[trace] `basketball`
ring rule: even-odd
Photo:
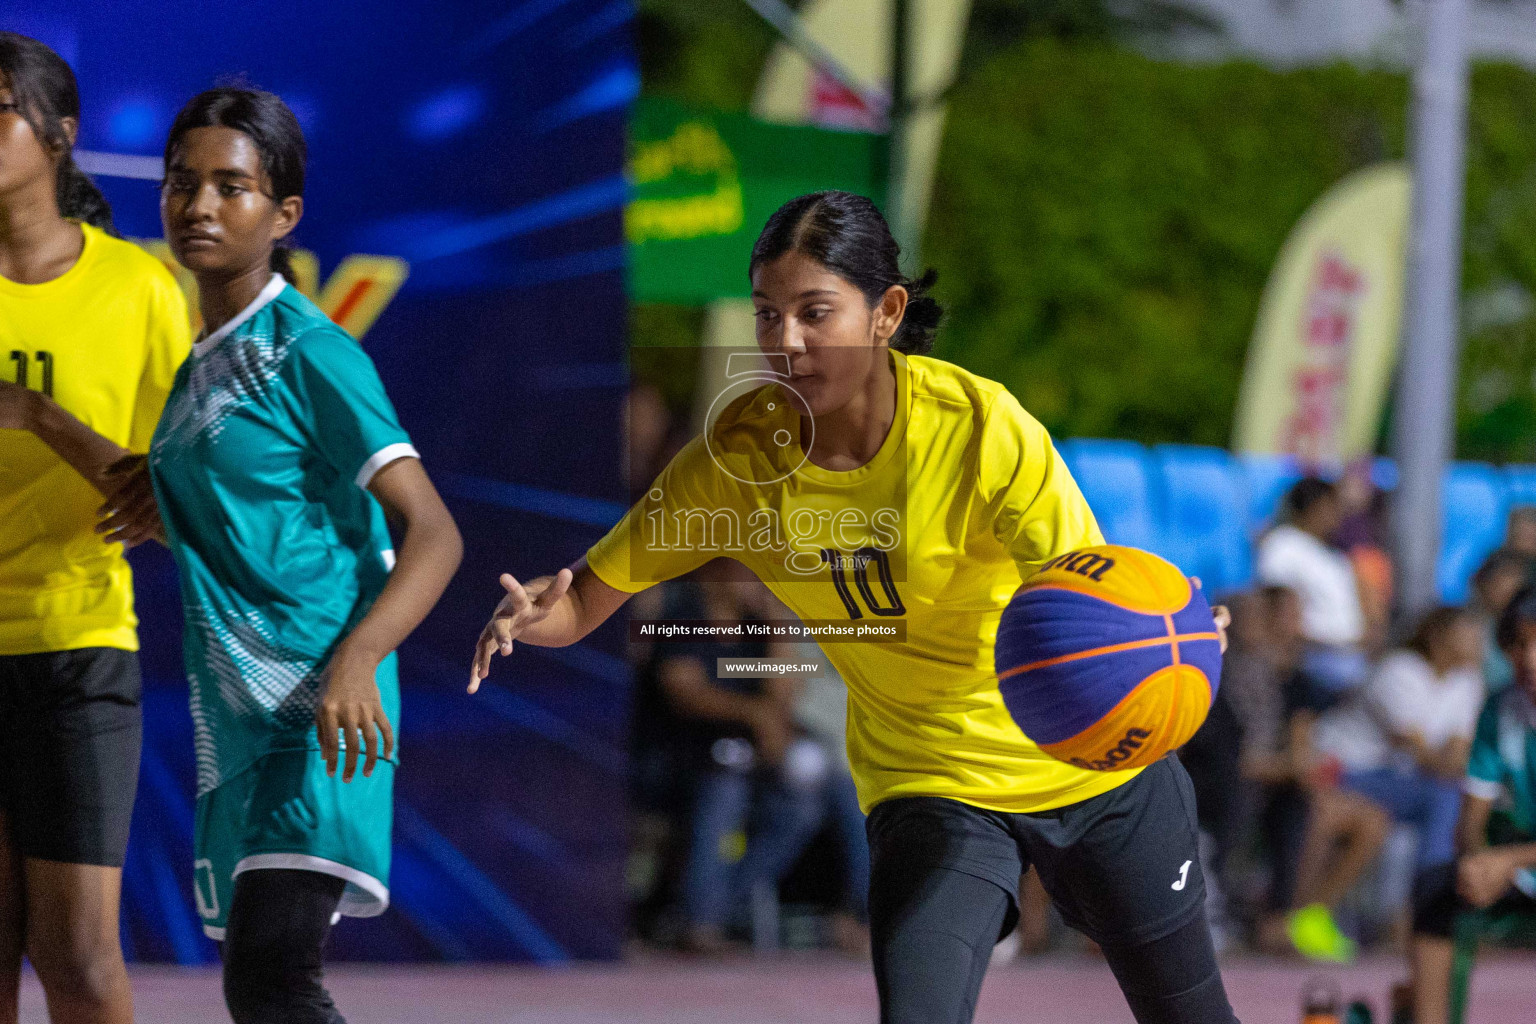
[[[994,655],[1000,689],[1008,711],[1023,733],[1053,757],[1085,769],[1106,771],[1145,767],[1188,741],[1205,719],[1219,685],[1221,653],[1213,612],[1202,592],[1172,564],[1148,552],[1129,547],[1106,545],[1076,550],[1049,561],[1017,590],[1001,618]]]

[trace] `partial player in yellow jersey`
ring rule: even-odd
[[[120,542],[100,534],[107,468],[127,455],[146,451],[177,367],[190,348],[187,305],[168,271],[154,257],[113,235],[108,203],[70,158],[80,114],[76,84],[69,66],[43,43],[0,31],[0,954],[0,1022],[15,1022],[22,952],[32,960],[55,1022],[128,1022],[133,1008],[118,938],[119,889],[141,754],[140,686],[131,575]]]
[[[992,947],[1015,923],[1017,880],[1033,865],[1065,920],[1099,942],[1139,1022],[1233,1022],[1204,917],[1193,788],[1175,758],[1137,772],[1089,772],[1049,758],[1012,722],[999,693],[992,653],[1001,612],[1023,578],[1057,555],[1104,540],[1085,501],[1046,432],[1001,385],[929,356],[941,309],[926,293],[934,275],[906,279],[898,268],[898,247],[875,205],[862,196],[826,191],[793,200],[768,219],[748,266],[761,356],[756,370],[730,372],[705,431],[678,454],[621,522],[571,567],[525,585],[503,574],[506,594],[478,641],[470,690],[517,639],[546,647],[575,643],[617,610],[631,594],[723,555],[742,561],[805,623],[830,621],[873,638],[822,645],[849,687],[848,753],[868,821],[872,863],[870,927],[883,1022],[969,1022]]]

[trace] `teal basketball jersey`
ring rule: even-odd
[[[322,671],[337,642],[362,618],[385,584],[394,557],[381,507],[366,489],[374,474],[395,459],[416,456],[369,358],[358,343],[276,274],[256,299],[231,321],[196,344],[178,372],[150,447],[150,469],[166,535],[180,570],[185,621],[184,648],[198,766],[198,793],[205,794],[275,750],[318,747],[313,723]],[[379,667],[378,682],[390,722],[398,723],[398,685],[392,657]]]
[[[1470,794],[1493,802],[1496,809],[1506,815],[1513,827],[1526,836],[1536,835],[1536,704],[1520,685],[1514,683],[1489,697],[1478,722],[1470,754],[1464,790]],[[1516,884],[1526,894],[1536,899],[1536,869],[1525,869],[1517,875]]]

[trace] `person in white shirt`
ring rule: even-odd
[[[1342,521],[1343,509],[1335,484],[1310,476],[1294,484],[1284,500],[1285,520],[1264,535],[1257,550],[1257,576],[1263,585],[1288,587],[1301,598],[1303,633],[1308,645],[1301,668],[1309,688],[1308,703],[1314,710],[1323,711],[1364,679],[1369,667],[1362,646],[1366,626],[1355,570],[1347,555],[1330,544],[1330,539]]]
[[[1338,764],[1341,788],[1359,793],[1385,808],[1398,821],[1414,825],[1420,833],[1417,866],[1421,870],[1453,860],[1455,826],[1460,806],[1460,787],[1485,690],[1480,670],[1484,640],[1480,621],[1469,609],[1444,606],[1425,615],[1404,649],[1389,653],[1360,692],[1320,718],[1314,732],[1315,747]]]

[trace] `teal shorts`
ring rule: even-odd
[[[394,764],[380,759],[371,778],[362,775],[361,763],[350,784],[341,780],[341,764],[335,777],[328,776],[321,752],[296,749],[269,753],[244,772],[197,799],[194,838],[194,887],[196,904],[206,935],[222,942],[236,876],[247,870],[279,868],[315,871],[344,879],[347,883],[338,908],[340,915],[363,917],[380,915],[388,907]]]

